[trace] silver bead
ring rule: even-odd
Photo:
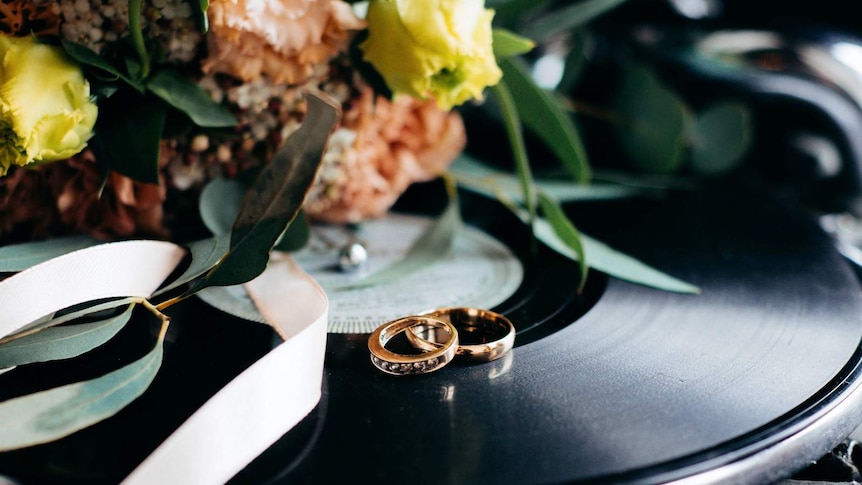
[[[366,261],[368,257],[367,251],[363,245],[357,242],[353,242],[348,244],[340,250],[339,257],[339,267],[342,272],[352,272],[358,270]]]

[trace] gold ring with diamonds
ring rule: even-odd
[[[383,324],[374,331],[369,338],[368,347],[371,354],[371,362],[381,371],[395,375],[411,375],[428,373],[440,369],[451,361],[455,354],[458,344],[458,333],[452,323],[430,316],[409,316]],[[409,329],[416,326],[421,326],[427,329],[426,334],[436,342],[433,348],[414,355],[396,353],[386,349],[386,345],[392,338],[405,331],[410,335]],[[441,338],[441,333],[447,335]]]
[[[430,317],[451,323],[456,328],[459,335],[459,344],[455,354],[466,360],[477,362],[490,362],[503,356],[513,347],[515,336],[515,329],[511,321],[502,315],[492,311],[466,307],[449,307],[423,313],[422,316]],[[443,344],[436,339],[435,334],[430,328],[423,325],[416,325],[409,328],[406,335],[411,345],[423,351],[432,351],[439,348]]]

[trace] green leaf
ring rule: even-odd
[[[208,286],[228,286],[246,282],[260,274],[266,267],[269,257],[269,253],[290,222],[296,217],[315,178],[330,135],[339,119],[339,110],[337,102],[308,94],[308,112],[300,129],[291,135],[277,152],[270,163],[263,168],[245,198],[240,212],[233,226],[229,250],[215,267],[193,285],[186,294],[193,292]]]
[[[226,234],[230,232],[242,205],[243,198],[246,192],[246,187],[240,182],[236,180],[230,180],[219,177],[208,182],[201,192],[199,200],[199,211],[204,224],[214,235]]]
[[[581,235],[574,225],[569,219],[557,201],[545,194],[539,192],[539,200],[546,220],[551,227],[558,238],[562,242],[575,253],[580,269],[580,280],[578,291],[581,292],[586,282],[587,277],[589,260],[586,257],[584,247],[581,240]]]
[[[136,299],[132,297],[125,298],[99,303],[94,303],[84,304],[82,308],[76,310],[68,311],[57,316],[46,316],[19,329],[16,333],[3,337],[0,341],[0,345],[6,344],[7,342],[17,340],[55,326],[83,317],[103,311],[110,310],[133,303]]]
[[[529,24],[523,31],[524,35],[532,39],[543,40],[566,31],[584,26],[596,18],[617,7],[627,0],[585,0],[566,7],[550,11],[537,20]]]
[[[489,197],[501,199],[505,198],[507,202],[524,204],[520,184],[515,176],[480,163],[468,155],[463,154],[449,167],[448,171],[462,187]],[[536,178],[534,182],[537,189],[560,202],[610,200],[628,198],[635,196],[657,194],[660,190],[652,190],[647,188],[614,183],[599,183],[593,182],[587,185],[576,184],[568,180],[544,179]]]
[[[42,241],[24,243],[0,247],[0,272],[15,272],[20,271],[53,258],[70,252],[99,244],[101,242],[88,236],[71,236],[50,239]]]
[[[142,358],[115,371],[94,379],[75,383],[0,402],[0,451],[7,451],[57,440],[114,415],[142,394],[152,382],[162,362],[163,346],[161,337],[154,348]]]
[[[590,179],[590,171],[587,155],[576,127],[572,119],[564,110],[555,97],[545,90],[537,86],[530,76],[526,66],[520,58],[501,59],[499,64],[504,74],[503,80],[509,87],[524,125],[540,138],[559,159],[575,180],[582,183]]]
[[[293,252],[301,249],[309,242],[311,235],[311,230],[309,222],[303,211],[300,211],[278,240],[274,248],[276,250],[284,252]]]
[[[692,127],[691,154],[690,164],[693,171],[701,174],[714,175],[728,172],[737,167],[751,146],[752,138],[751,133],[752,127],[750,110],[742,103],[723,102],[710,106],[696,117]]]
[[[126,90],[102,101],[96,128],[98,135],[89,142],[96,154],[97,158],[109,168],[140,182],[159,184],[159,172],[158,163],[162,131],[165,123],[166,106],[160,101]]]
[[[130,319],[134,305],[130,304],[126,310],[119,315],[98,321],[82,324],[50,328],[0,345],[0,367],[4,367],[71,358],[80,355],[101,345],[111,339]]]
[[[617,133],[621,146],[634,165],[644,171],[666,173],[678,170],[682,165],[686,140],[685,133],[686,119],[688,111],[685,105],[679,97],[664,87],[650,70],[640,65],[628,69],[624,75],[621,89],[615,101],[617,111],[629,122],[616,128]]]
[[[496,28],[492,30],[493,42],[493,48],[495,57],[500,58],[524,54],[531,51],[535,47],[535,43],[531,40],[504,29]]]
[[[523,197],[529,214],[531,224],[536,215],[536,192],[525,144],[518,110],[505,78],[491,89],[500,106],[504,123],[515,163],[516,169],[521,185]]]
[[[148,81],[147,86],[151,92],[173,107],[189,116],[196,125],[203,127],[232,127],[237,124],[237,120],[227,108],[214,101],[204,90],[190,79],[171,69],[164,69],[154,74]]]
[[[592,41],[590,36],[584,29],[574,30],[571,37],[569,48],[565,58],[563,75],[556,87],[557,92],[567,93],[572,91],[580,78],[587,63],[587,50]]]
[[[189,266],[182,275],[164,287],[154,292],[153,296],[158,296],[192,281],[202,276],[215,267],[230,248],[230,234],[222,234],[214,237],[194,242],[189,245],[192,260]]]
[[[268,324],[266,318],[260,313],[243,285],[234,285],[236,286],[212,287],[205,288],[195,295],[206,303],[223,312],[246,320],[258,323]]]
[[[140,93],[143,93],[144,87],[141,83],[137,82],[125,74],[110,62],[86,46],[63,39],[60,43],[67,54],[81,64],[93,67],[105,72],[115,79],[120,79]]]
[[[456,190],[450,182],[448,189],[449,202],[443,213],[423,232],[403,258],[388,266],[359,280],[346,285],[334,288],[335,291],[366,287],[391,282],[414,273],[446,257],[452,249],[456,235],[461,229],[463,225]]]
[[[699,288],[655,269],[632,257],[618,251],[601,242],[581,233],[581,239],[585,252],[590,255],[589,265],[593,268],[623,280],[667,291],[682,293],[695,294],[700,292]],[[535,229],[536,237],[559,253],[574,260],[578,258],[577,253],[558,237],[550,223],[544,220],[538,220]]]

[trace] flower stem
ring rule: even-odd
[[[135,49],[141,62],[141,74],[142,78],[146,78],[149,74],[150,70],[150,61],[148,53],[146,49],[142,27],[143,0],[128,0],[128,8],[130,35]]]
[[[159,334],[158,338],[159,342],[163,340],[169,326],[170,322],[170,317],[169,317],[160,311],[160,308],[152,304],[147,300],[143,298],[135,299],[134,302],[141,305],[161,320],[162,324]]]

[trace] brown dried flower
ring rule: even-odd
[[[364,28],[364,22],[356,17],[349,5],[339,0],[270,0],[253,2],[246,0],[214,0],[208,10],[210,29],[207,38],[209,57],[202,62],[204,73],[225,73],[247,82],[259,79],[262,75],[266,75],[276,83],[302,83],[314,73],[315,67],[324,65],[334,55],[346,47],[349,31]]]
[[[320,176],[304,208],[314,218],[328,222],[347,223],[383,215],[410,184],[430,180],[444,171],[465,146],[466,138],[463,122],[458,113],[440,110],[433,100],[421,102],[406,96],[396,98],[392,101],[374,95],[370,87],[362,86],[357,100],[344,115],[342,126],[334,135],[324,158]]]
[[[98,238],[106,239],[131,236],[140,232],[163,236],[167,234],[162,222],[162,203],[165,198],[165,190],[163,185],[146,184],[134,181],[115,172],[110,173],[105,189],[99,197],[101,177],[92,152],[87,150],[58,166],[46,166],[45,171],[52,191],[56,198],[56,207],[64,225],[75,232],[86,233]]]
[[[10,35],[33,35],[37,36],[50,35],[58,35],[60,20],[60,7],[58,3],[52,3],[45,5],[37,5],[27,0],[12,0],[10,1],[0,1],[0,32]]]

